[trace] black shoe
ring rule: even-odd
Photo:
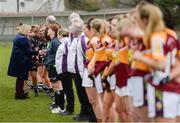
[[[84,114],[80,114],[82,113],[75,115],[73,118],[73,120],[80,121],[88,121],[88,116]]]
[[[71,111],[66,111],[62,113],[59,114],[63,116],[73,115],[73,112]]]
[[[36,87],[34,87],[34,91],[35,97],[39,96],[38,92],[38,88]]]
[[[22,99],[27,99],[27,95],[26,97],[23,93],[23,95],[15,95],[15,99],[19,99],[24,100]]]
[[[49,90],[48,89],[47,87],[42,87],[42,89],[45,93]]]

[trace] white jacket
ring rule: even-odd
[[[81,35],[80,39],[77,44],[77,54],[78,58],[77,56],[78,60],[77,59],[78,63],[78,66],[79,72],[81,76],[82,78],[83,76],[85,65],[86,57],[85,53],[87,48],[86,45],[87,47],[87,43],[89,39],[84,35]]]
[[[64,72],[65,72],[69,71],[67,69],[67,60],[68,50],[68,46],[70,39],[69,37],[65,37],[60,40],[61,41],[61,45],[59,46],[57,51],[56,54],[55,60],[56,70],[58,74],[60,74]]]

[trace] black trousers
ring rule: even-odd
[[[61,78],[64,93],[66,94],[67,100],[66,110],[69,111],[74,112],[74,101],[75,103],[74,94],[73,87],[71,74],[69,72],[65,72],[65,73],[60,74],[60,80]]]
[[[24,95],[24,89],[23,91],[24,84],[24,80],[19,78],[17,78],[16,81],[16,90],[15,94],[16,96],[20,96]]]
[[[79,101],[81,105],[81,109],[80,113],[87,114],[89,114],[89,109],[91,108],[91,104],[89,102],[86,92],[84,87],[82,87],[82,79],[80,75],[81,74],[75,73],[77,74],[71,73],[72,78],[74,81],[76,88]]]

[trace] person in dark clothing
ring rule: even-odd
[[[32,82],[35,95],[36,96],[38,96],[38,91],[37,80],[38,82],[37,75],[38,60],[37,56],[33,55],[32,58],[32,62],[31,67],[29,73],[30,77],[31,75],[31,80]],[[28,34],[30,43],[32,48],[32,50],[39,50],[38,40],[37,35],[38,30],[39,32],[39,27],[37,26],[31,26],[31,28]]]
[[[32,50],[28,39],[27,37],[28,31],[29,33],[30,27],[27,25],[21,25],[21,26],[18,31],[19,33],[15,38],[13,42],[13,46],[11,56],[9,65],[8,70],[8,75],[17,78],[16,81],[16,88],[15,99],[24,99],[28,97],[24,94],[23,85],[24,87],[24,81],[28,80],[28,73],[30,69],[32,60],[32,55],[37,55],[38,53],[38,51],[36,51]],[[42,51],[39,51],[39,53],[42,53]]]
[[[49,75],[49,77],[51,81],[53,84],[53,85],[55,92],[54,96],[55,98],[55,107],[52,108],[51,112],[54,113],[61,113],[65,111],[64,104],[65,100],[64,102],[64,94],[62,86],[59,75],[57,74],[55,64],[55,58],[57,50],[60,44],[60,42],[57,37],[58,30],[59,28],[57,24],[50,24],[48,28],[48,33],[46,34],[50,37],[51,41],[50,41],[48,46],[46,59],[45,61],[45,65],[48,71]]]
[[[51,83],[49,78],[48,76],[48,72],[46,68],[44,62],[45,64],[46,55],[44,54],[40,55],[38,57],[39,64],[38,65],[38,72],[37,72],[39,77],[38,78],[38,88],[44,91],[48,96],[52,96],[53,94],[52,83]],[[50,40],[49,36],[47,36],[47,26],[43,24],[44,25],[40,25],[40,28],[37,35],[39,40],[38,41],[39,49],[42,50],[47,50],[47,45]]]

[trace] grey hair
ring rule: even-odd
[[[79,18],[75,18],[72,20],[72,24],[69,28],[71,33],[72,32],[82,32],[83,28],[83,24],[84,24],[83,20]]]
[[[77,13],[74,12],[70,14],[72,15],[69,16],[69,20],[72,25],[72,20],[75,18],[80,18],[80,15]]]
[[[46,22],[52,24],[56,22],[56,20],[55,16],[51,15],[49,15],[48,17],[47,15]]]

